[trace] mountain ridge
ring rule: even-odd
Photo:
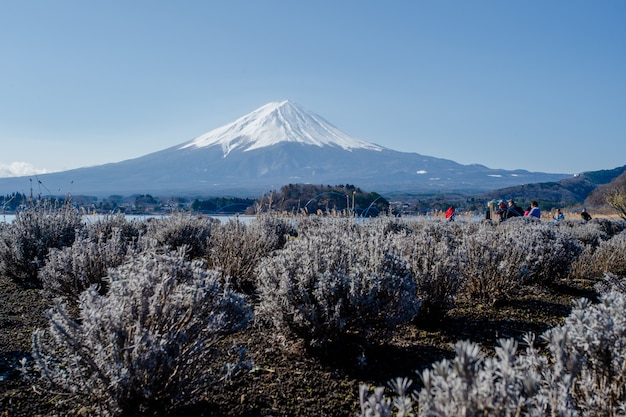
[[[451,160],[413,153],[400,152],[352,137],[325,121],[322,117],[306,111],[298,105],[287,100],[267,104],[233,122],[177,145],[133,159],[37,176],[35,186],[43,185],[52,195],[75,194],[102,196],[123,194],[190,195],[223,195],[254,197],[290,183],[321,184],[356,184],[364,189],[385,193],[396,191],[418,193],[456,192],[477,193],[510,186],[543,181],[556,181],[567,178],[567,174],[538,173],[521,170],[492,169],[479,164],[463,165]],[[33,177],[0,178],[0,194],[33,191]]]
[[[526,184],[494,190],[473,196],[477,200],[502,200],[510,198],[524,201],[539,200],[546,204],[563,205],[563,206],[584,204],[593,205],[604,205],[604,194],[611,191],[614,187],[626,182],[626,165],[612,169],[584,172],[572,177],[553,182],[542,182]]]

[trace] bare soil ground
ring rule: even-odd
[[[475,305],[459,305],[438,323],[415,323],[398,328],[391,337],[384,337],[365,346],[348,344],[334,347],[325,352],[309,352],[297,341],[284,340],[273,336],[270,329],[251,327],[244,332],[232,336],[223,346],[235,344],[246,346],[254,367],[240,375],[229,384],[219,384],[193,407],[180,407],[175,416],[353,416],[359,411],[358,398],[358,384],[383,385],[392,378],[405,375],[418,382],[417,372],[439,360],[453,357],[453,345],[459,340],[471,340],[479,343],[490,353],[498,338],[518,338],[528,332],[540,333],[561,323],[563,318],[569,314],[573,300],[582,297],[593,298],[595,294],[582,284],[578,287],[562,286],[544,289],[528,288],[524,296],[494,307]],[[48,326],[44,314],[49,302],[39,289],[22,289],[6,278],[0,277],[0,416],[27,416],[84,415],[84,411],[64,402],[63,394],[42,392],[24,381],[15,368],[21,358],[30,356],[31,334],[35,328]],[[367,359],[365,366],[356,359],[362,355]]]

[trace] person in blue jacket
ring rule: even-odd
[[[538,202],[533,200],[531,203],[531,209],[529,213],[529,216],[535,217],[539,219],[541,218],[541,212],[539,207],[538,206]]]
[[[554,216],[554,223],[557,223],[565,219],[564,215],[561,210],[562,209],[558,208],[555,215]]]

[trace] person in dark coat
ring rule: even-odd
[[[591,215],[587,212],[585,208],[583,208],[581,214],[581,216],[584,221],[588,221],[592,219]]]
[[[522,217],[524,212],[522,208],[515,204],[514,200],[509,200],[508,202],[508,206],[504,215],[504,220],[509,219],[515,217]]]
[[[504,221],[506,218],[505,214],[506,216],[507,207],[505,203],[500,203],[496,210],[495,209],[495,214],[497,215],[500,222]]]

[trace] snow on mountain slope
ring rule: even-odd
[[[268,104],[229,124],[186,142],[136,158],[114,163],[54,173],[38,175],[35,181],[27,176],[6,178],[0,178],[0,194],[6,195],[16,191],[33,194],[33,183],[62,194],[98,196],[148,194],[177,196],[186,195],[231,195],[255,197],[289,183],[328,184],[355,184],[364,189],[381,193],[398,192],[421,193],[475,193],[524,184],[559,181],[567,176],[560,174],[533,173],[521,170],[496,170],[480,165],[462,165],[453,161],[412,153],[400,152],[360,140],[343,133],[319,116],[303,110],[291,101]]]
[[[318,115],[304,110],[294,102],[286,101],[269,103],[238,119],[233,122],[210,131],[182,145],[179,149],[192,148],[200,148],[212,146],[221,146],[224,156],[236,149],[243,151],[248,151],[286,142],[299,143],[321,147],[326,146],[339,147],[345,150],[361,149],[380,151],[386,148],[352,137],[335,127]]]

